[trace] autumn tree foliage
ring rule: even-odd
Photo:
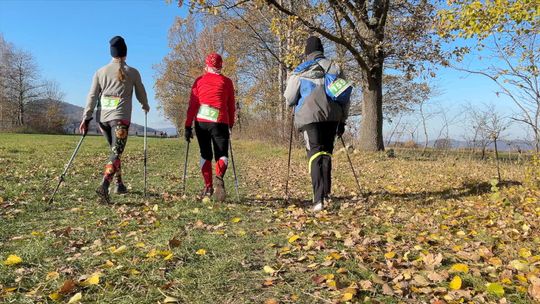
[[[524,125],[532,133],[536,151],[540,151],[540,71],[538,67],[540,60],[540,43],[539,39],[540,19],[540,7],[537,0],[504,0],[492,1],[462,0],[449,2],[447,8],[439,12],[438,28],[439,34],[449,40],[460,38],[468,39],[476,43],[476,48],[457,48],[455,54],[457,58],[456,69],[469,73],[483,76],[495,83],[498,88],[497,95],[504,96],[517,108],[511,119]],[[463,56],[471,53],[474,55],[481,54],[482,58],[478,58],[476,68],[470,68],[462,63]]]
[[[367,150],[384,150],[382,130],[383,126],[383,76],[386,68],[411,79],[422,73],[427,73],[428,63],[440,60],[440,46],[435,36],[431,33],[435,15],[435,6],[427,1],[392,1],[388,0],[366,1],[298,1],[294,0],[282,1],[271,0],[245,1],[216,1],[207,1],[191,1],[187,3],[193,13],[204,13],[224,17],[236,16],[244,21],[245,26],[250,27],[252,22],[244,19],[251,14],[258,15],[260,19],[270,23],[270,29],[278,39],[278,52],[283,52],[277,62],[289,68],[300,62],[304,41],[308,34],[315,33],[329,41],[328,48],[335,50],[338,60],[345,62],[350,61],[354,63],[354,68],[351,72],[358,78],[361,92],[362,114],[360,137],[361,148]],[[184,5],[183,1],[179,1],[179,5]]]
[[[280,54],[279,43],[275,36],[270,32],[270,21],[266,20],[255,14],[232,18],[225,18],[218,16],[209,16],[201,19],[196,15],[192,15],[186,18],[178,18],[170,29],[169,36],[171,51],[156,68],[157,72],[156,83],[156,95],[162,109],[166,116],[178,126],[182,126],[189,97],[191,86],[194,80],[203,73],[205,55],[214,51],[223,55],[224,61],[224,74],[232,79],[235,84],[237,100],[237,113],[239,120],[239,127],[249,124],[255,124],[263,120],[275,126],[279,126],[284,116],[285,106],[278,92],[281,83],[279,75],[286,64]],[[268,132],[276,132],[275,128],[269,128]],[[278,128],[277,133],[284,131]],[[284,80],[286,76],[286,71],[282,78]]]

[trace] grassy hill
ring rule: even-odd
[[[42,109],[46,109],[49,103],[54,102],[60,104],[61,110],[65,116],[66,120],[64,127],[67,133],[77,133],[78,129],[81,119],[84,108],[70,103],[60,101],[56,101],[45,99],[40,99],[42,100],[37,100],[29,104],[28,112],[38,112]],[[129,133],[132,134],[143,134],[144,126],[135,123],[131,123]],[[90,134],[96,134],[98,126],[95,118],[90,125]],[[149,135],[159,134],[159,130],[147,127],[147,131]]]
[[[540,167],[511,162],[504,163],[502,168],[504,183],[498,186],[490,184],[496,173],[493,163],[452,157],[433,159],[402,157],[388,158],[383,154],[355,153],[352,157],[362,185],[362,193],[357,193],[345,154],[336,152],[334,159],[334,199],[326,211],[316,214],[309,213],[310,188],[304,152],[299,149],[293,152],[291,179],[291,201],[283,200],[287,155],[285,148],[258,142],[234,141],[236,164],[240,180],[240,203],[230,198],[226,203],[202,202],[195,197],[201,186],[196,145],[190,149],[187,195],[180,193],[185,144],[177,139],[149,139],[149,198],[142,197],[142,138],[130,138],[124,157],[123,174],[131,193],[123,196],[112,195],[113,205],[105,206],[98,203],[93,192],[101,178],[102,166],[108,155],[103,138],[91,137],[86,140],[53,204],[48,207],[47,199],[78,139],[73,136],[0,134],[0,172],[3,178],[0,188],[0,260],[20,263],[0,266],[0,303],[53,303],[52,297],[63,303],[80,293],[83,303],[460,303],[534,303],[540,284],[537,280],[540,270],[540,193],[535,175]],[[225,180],[229,194],[234,194],[232,173],[229,169]]]

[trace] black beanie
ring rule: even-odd
[[[320,38],[319,38],[315,36],[310,36],[307,40],[306,42],[305,53],[306,56],[316,51],[318,51],[324,53],[324,49],[321,41]]]
[[[124,40],[121,36],[114,36],[110,41],[110,52],[112,57],[126,57],[127,53],[127,46]]]

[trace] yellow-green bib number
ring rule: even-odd
[[[102,96],[100,101],[101,103],[101,108],[104,109],[116,109],[118,106],[120,102],[120,97],[110,96]]]
[[[334,95],[332,96],[338,96],[342,94],[345,90],[351,86],[351,83],[346,80],[341,78],[337,78],[336,80],[329,85],[328,86],[329,91]]]
[[[198,118],[214,122],[217,122],[219,114],[219,110],[210,106],[206,105],[201,105],[198,112],[197,117]]]

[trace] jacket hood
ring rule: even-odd
[[[305,78],[312,79],[316,79],[323,78],[325,73],[331,63],[331,61],[327,59],[323,56],[321,52],[313,52],[308,56],[308,60],[299,65],[292,73]]]

